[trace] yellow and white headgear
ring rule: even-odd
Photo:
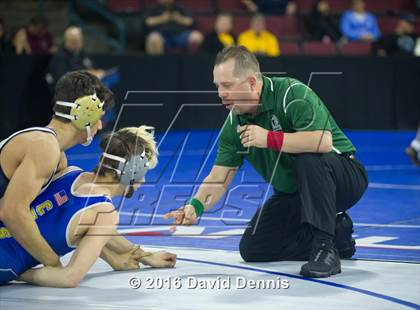
[[[77,128],[81,130],[85,129],[87,134],[87,141],[82,145],[86,146],[90,145],[93,139],[91,132],[91,127],[96,125],[97,122],[101,119],[105,112],[104,109],[104,102],[101,102],[99,98],[95,94],[89,95],[78,98],[74,102],[58,101],[55,103],[58,105],[71,108],[69,115],[64,113],[59,112],[55,112],[55,115],[71,120],[71,123]]]

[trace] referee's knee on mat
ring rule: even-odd
[[[242,258],[245,262],[249,262],[253,261],[251,258],[250,251],[252,247],[250,243],[250,242],[246,236],[242,236],[242,237],[239,244],[239,251]]]
[[[259,253],[258,251],[251,240],[245,236],[244,235],[241,239],[239,246],[239,251],[242,258],[245,262],[254,262],[265,261],[266,259],[263,252]]]

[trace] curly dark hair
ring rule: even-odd
[[[58,101],[63,101],[72,102],[81,97],[89,95],[96,94],[99,99],[104,102],[104,109],[106,110],[114,105],[114,94],[104,85],[101,82],[97,77],[86,71],[81,70],[77,71],[68,72],[59,79],[55,87],[53,111],[68,114],[70,113],[70,107],[64,107],[55,103]],[[65,122],[69,122],[69,120],[55,115],[52,118],[57,118]]]

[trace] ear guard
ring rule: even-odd
[[[119,162],[117,169],[106,165],[102,165],[117,172],[120,178],[120,183],[126,186],[142,181],[149,168],[149,166],[144,150],[141,155],[134,155],[128,160],[124,158],[103,152],[102,156],[109,159],[114,160]]]
[[[105,103],[100,101],[96,94],[93,94],[78,98],[73,102],[57,101],[56,104],[62,106],[71,108],[70,114],[66,114],[59,112],[55,112],[55,115],[71,120],[72,124],[77,128],[81,130],[86,129],[87,135],[87,143],[83,145],[89,145],[93,139],[91,132],[91,126],[93,126],[101,119],[105,112],[103,108]]]

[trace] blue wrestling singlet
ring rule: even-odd
[[[73,185],[79,176],[83,171],[79,169],[68,172],[52,181],[48,187],[31,203],[31,212],[42,235],[55,252],[61,257],[75,249],[69,242],[68,231],[72,218],[82,211],[95,206],[96,205],[105,203],[112,204],[112,200],[108,197],[104,196],[76,196],[73,191]],[[15,279],[23,272],[39,264],[10,234],[3,224],[0,220],[0,285],[4,284]]]
[[[32,131],[40,131],[49,133],[55,135],[53,136],[57,136],[57,135],[53,129],[46,127],[32,127],[30,128],[24,129],[14,133],[7,138],[0,142],[0,154],[5,145],[9,142],[15,137],[20,134]],[[4,173],[4,172],[0,164],[0,199],[2,198],[6,190],[9,183],[9,181]],[[43,187],[42,186],[41,192],[48,186],[52,179],[55,173],[55,170],[51,175],[49,179]]]

